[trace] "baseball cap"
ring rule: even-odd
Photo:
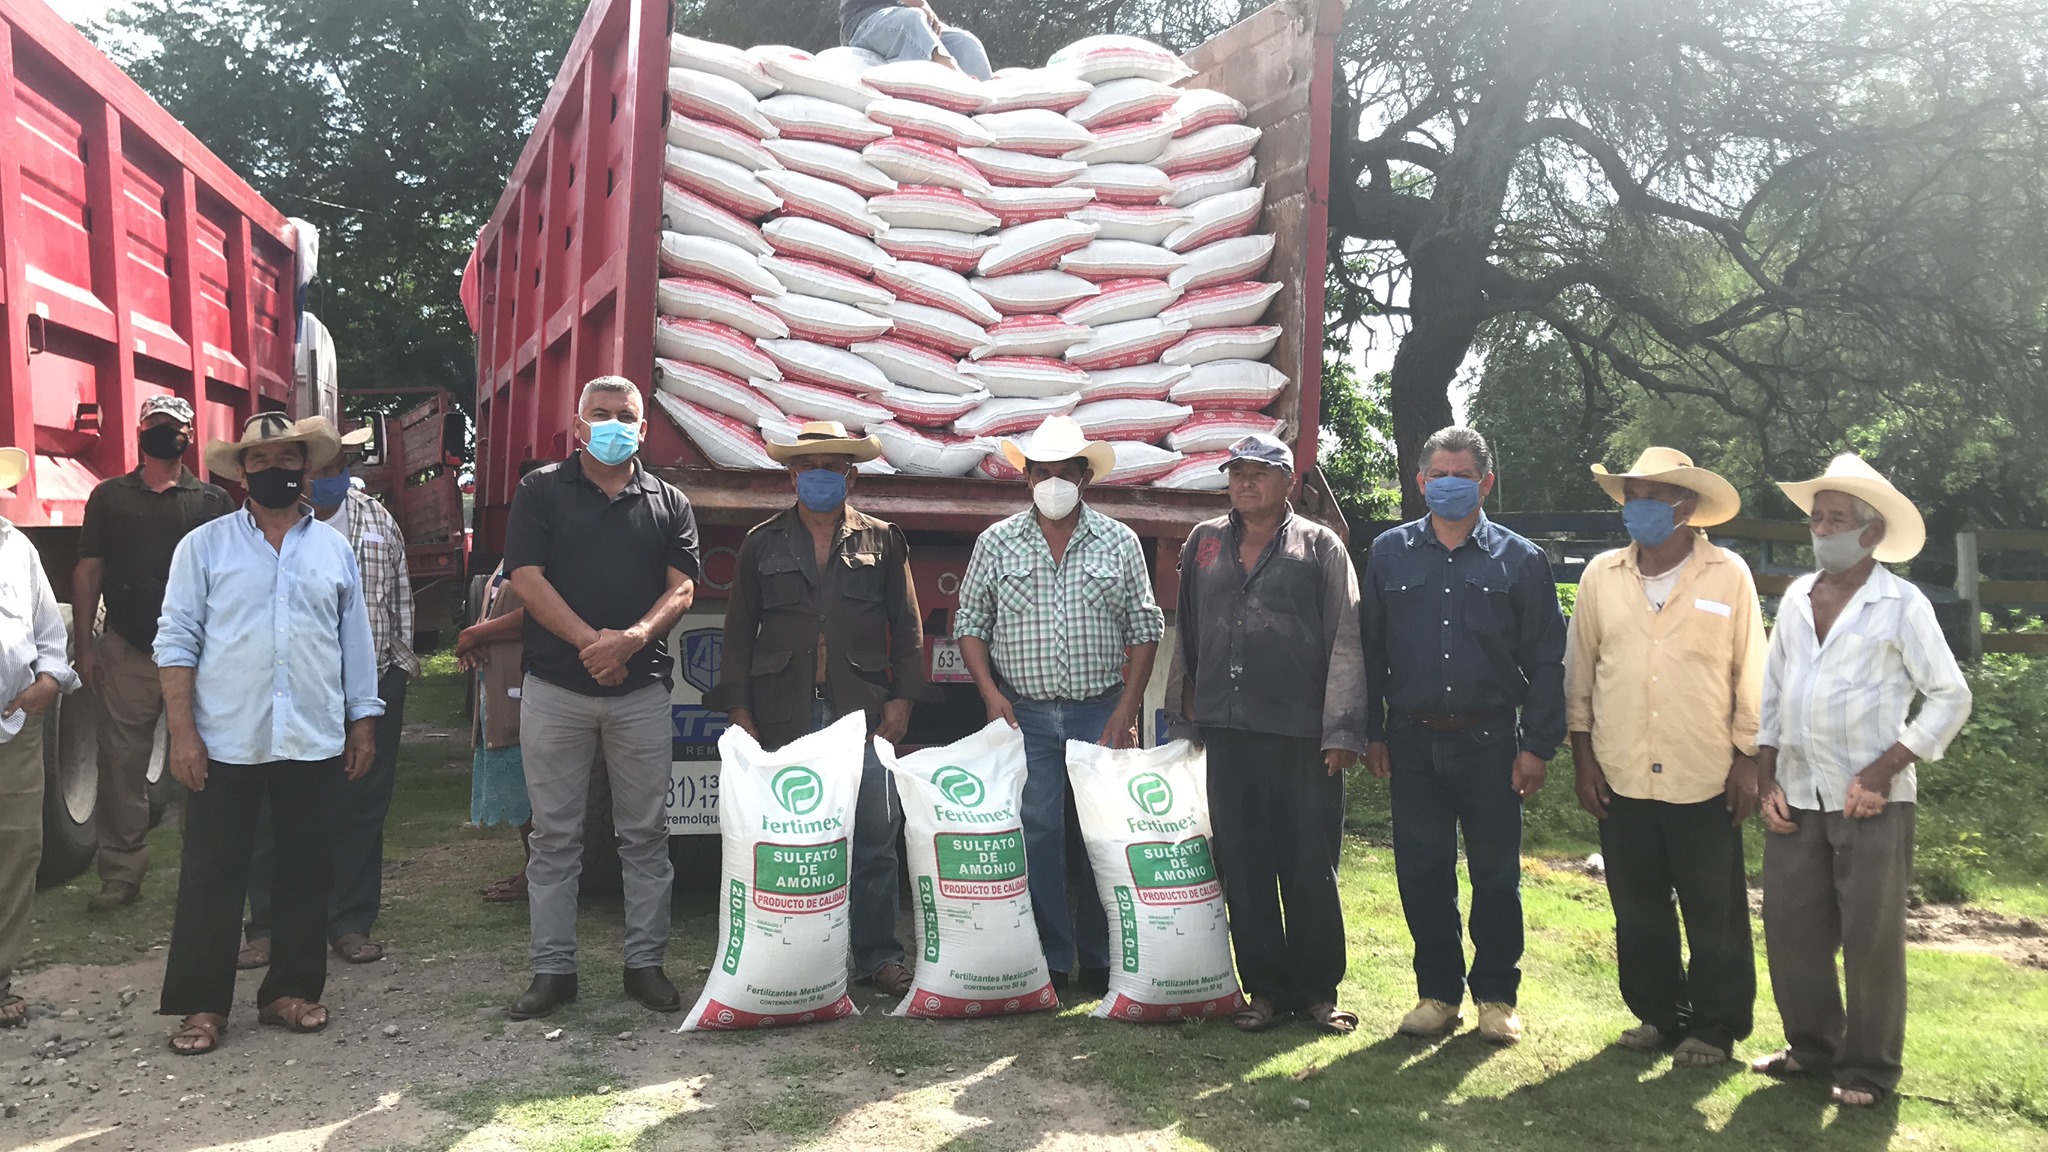
[[[141,405],[137,420],[138,423],[156,414],[165,414],[171,416],[181,424],[192,425],[195,418],[193,409],[189,402],[179,397],[163,395],[147,398]]]
[[[1227,470],[1231,463],[1240,460],[1248,460],[1283,469],[1290,472],[1294,470],[1293,454],[1285,444],[1273,435],[1261,433],[1245,435],[1230,446],[1227,459],[1219,465],[1219,470]]]

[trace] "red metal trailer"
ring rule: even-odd
[[[229,436],[250,413],[291,404],[297,312],[296,228],[41,0],[0,0],[0,336],[0,443],[29,451],[32,466],[0,513],[33,535],[60,599],[68,601],[76,531],[86,499],[97,482],[130,469],[137,457],[136,414],[145,397],[169,394],[191,401],[198,415],[197,439]],[[89,863],[94,847],[93,707],[89,694],[75,693],[49,715],[44,880],[69,877]],[[188,463],[205,475],[196,449]]]
[[[465,289],[477,335],[477,476],[473,527],[480,572],[501,553],[510,500],[523,459],[561,459],[572,447],[573,405],[584,380],[616,373],[651,391],[671,5],[664,0],[593,0],[467,271]],[[1270,274],[1285,285],[1269,314],[1285,331],[1271,359],[1295,377],[1272,411],[1285,415],[1300,458],[1312,461],[1318,442],[1331,107],[1341,6],[1338,0],[1279,0],[1189,53],[1190,86],[1222,89],[1247,104],[1250,123],[1264,130],[1257,164],[1266,189],[1265,225],[1279,240]],[[787,506],[791,499],[785,476],[714,468],[656,408],[650,418],[643,459],[690,497],[704,527],[707,576],[678,638],[676,788],[671,797],[672,828],[679,832],[711,831],[716,822],[699,802],[697,783],[715,780],[715,739],[722,718],[702,712],[695,699],[715,679],[720,605],[743,530]],[[862,476],[855,502],[865,511],[899,523],[912,537],[919,596],[930,630],[943,637],[974,533],[1025,504],[1019,484],[900,476]],[[1190,527],[1224,509],[1223,495],[1140,488],[1094,488],[1090,504],[1132,526],[1152,545],[1161,604],[1172,609],[1176,552]],[[978,699],[969,691],[956,708],[918,710],[913,741],[981,723]]]

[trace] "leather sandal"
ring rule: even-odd
[[[1359,1022],[1356,1014],[1340,1008],[1333,1002],[1324,1002],[1310,1006],[1304,1014],[1313,1027],[1322,1032],[1337,1035],[1348,1035],[1355,1032]]]
[[[236,964],[237,970],[251,970],[267,967],[271,959],[271,944],[268,938],[260,937],[248,940],[238,954]]]
[[[1231,1015],[1231,1022],[1238,1030],[1249,1033],[1261,1032],[1271,1029],[1283,1021],[1291,1014],[1277,1005],[1274,1001],[1261,997],[1255,997]]]
[[[487,903],[512,903],[525,902],[530,898],[526,873],[522,872],[495,882],[480,891],[483,899]]]
[[[365,964],[381,959],[384,955],[384,949],[381,944],[371,941],[366,935],[359,933],[348,933],[331,942],[331,948],[336,955],[351,964]]]
[[[23,997],[9,994],[0,996],[0,1028],[24,1027],[26,1023],[28,1012],[28,1003]]]
[[[870,981],[877,990],[892,997],[903,997],[909,993],[914,983],[913,975],[907,967],[900,962],[890,961],[881,966],[870,976]]]
[[[330,1021],[330,1014],[324,1006],[298,997],[286,996],[262,1006],[259,1012],[259,1022],[265,1025],[283,1028],[291,1032],[305,1034],[316,1033],[324,1029]],[[317,1013],[317,1019],[308,1019]]]
[[[182,1056],[205,1055],[218,1049],[227,1027],[227,1021],[224,1016],[212,1013],[198,1013],[184,1018],[178,1031],[169,1038],[170,1047],[175,1054]],[[180,1041],[197,1041],[197,1043],[181,1044]]]
[[[1749,1065],[1751,1072],[1780,1079],[1806,1075],[1809,1070],[1798,1064],[1793,1058],[1789,1047],[1767,1056],[1753,1060]]]

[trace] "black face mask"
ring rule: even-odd
[[[189,448],[190,440],[183,427],[175,424],[158,424],[140,430],[138,438],[140,450],[146,455],[153,458],[168,460],[180,457]]]
[[[243,482],[251,498],[260,505],[274,510],[288,508],[300,501],[304,488],[305,469],[274,468],[244,473]]]

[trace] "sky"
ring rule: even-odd
[[[119,5],[122,0],[44,0],[56,11],[74,24],[81,25],[88,21],[102,16],[109,10]]]

